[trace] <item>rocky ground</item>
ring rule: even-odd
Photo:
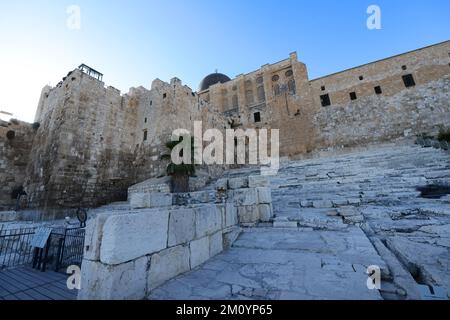
[[[425,299],[448,299],[450,284],[450,197],[444,187],[421,193],[416,188],[433,185],[450,185],[450,152],[407,144],[388,144],[336,156],[283,163],[278,175],[271,177],[272,196],[275,215],[273,222],[244,230],[231,249],[217,256],[195,270],[174,279],[157,289],[150,295],[150,299]],[[368,290],[366,268],[371,265],[380,266],[382,276],[381,290]],[[249,168],[228,172],[229,177],[254,173]],[[423,198],[424,194],[434,198]]]

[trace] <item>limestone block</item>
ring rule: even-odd
[[[223,248],[225,249],[229,249],[239,236],[242,231],[242,230],[240,227],[236,226],[233,227],[232,227],[223,231]]]
[[[167,242],[169,211],[162,209],[142,210],[136,213],[117,215],[109,217],[104,224],[102,241],[100,251],[100,259],[103,263],[110,264],[118,264],[135,259],[139,257],[159,251],[166,248]]]
[[[211,235],[209,240],[210,242],[209,247],[210,251],[209,252],[209,256],[212,257],[218,254],[223,251],[223,238],[222,231],[219,231],[212,235]]]
[[[230,178],[228,181],[229,190],[230,189],[235,189],[248,188],[248,184],[249,182],[248,177],[238,177],[234,178]]]
[[[214,233],[222,228],[222,214],[219,208],[215,205],[211,204],[212,205],[202,205],[195,208],[196,220],[196,238],[198,239],[205,236],[205,235],[209,235]]]
[[[273,223],[273,227],[276,228],[297,228],[298,226],[297,222],[295,221],[276,221]]]
[[[350,224],[359,223],[363,222],[364,221],[364,217],[361,215],[357,215],[353,216],[348,216],[344,217],[344,223]]]
[[[140,208],[152,208],[172,206],[172,194],[166,193],[153,192],[151,193],[130,193],[130,204],[131,208],[135,209]]]
[[[228,227],[233,226],[238,224],[238,218],[237,207],[235,207],[233,203],[226,203],[225,206],[225,222],[224,227]]]
[[[148,290],[152,290],[174,277],[190,270],[190,253],[189,246],[180,245],[175,247],[169,248],[158,253],[153,254],[151,257],[150,269],[148,275]]]
[[[359,211],[353,207],[342,207],[338,209],[338,212],[340,216],[345,217],[355,216],[359,215]]]
[[[313,207],[316,208],[332,208],[333,206],[332,202],[328,200],[316,200],[318,201],[313,201]]]
[[[200,239],[190,242],[190,265],[191,269],[195,268],[209,259],[209,244],[210,246],[209,236],[207,236]]]
[[[249,176],[248,180],[248,184],[249,188],[263,187],[267,187],[269,186],[269,182],[266,176]]]
[[[170,210],[169,226],[168,233],[168,245],[169,247],[189,242],[195,238],[195,210],[187,208],[185,209],[180,209]]]
[[[259,216],[261,221],[264,222],[268,222],[273,216],[273,214],[272,205],[268,204],[259,204],[258,206]]]
[[[261,204],[268,204],[272,203],[271,190],[270,188],[264,187],[266,188],[261,187],[257,187],[259,188],[256,188],[258,196],[258,203]]]
[[[348,199],[348,203],[351,205],[359,205],[361,203],[361,199],[357,198],[350,198],[352,199]]]
[[[256,205],[252,205],[250,206],[240,206],[236,209],[238,209],[238,213],[239,223],[254,223],[259,221],[259,213],[258,206]]]
[[[146,293],[147,267],[148,257],[142,257],[133,261],[113,266],[104,264],[97,261],[83,260],[81,271],[81,289],[78,294],[78,300],[136,300],[146,298]]]
[[[313,206],[313,202],[311,201],[301,201],[300,203],[301,207],[305,207],[309,208]]]
[[[91,220],[87,222],[85,234],[84,251],[83,258],[88,260],[92,260],[96,261],[100,260],[100,247],[102,239],[102,232],[104,224],[107,218],[111,216],[107,213],[101,213],[103,214],[98,214],[96,218]]]
[[[228,179],[226,178],[221,178],[220,180],[219,178],[215,184],[215,189],[217,190],[224,191],[228,189]]]
[[[257,192],[255,188],[248,188],[246,189],[238,189],[231,192],[231,196],[236,206],[248,206],[253,205],[258,203],[258,201]]]

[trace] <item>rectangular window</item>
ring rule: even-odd
[[[145,118],[144,121],[144,123],[147,123],[147,118]]]
[[[412,87],[416,85],[415,81],[412,74],[408,74],[403,76],[402,76],[405,87]]]
[[[167,96],[167,94],[165,92],[163,95],[164,100]]]
[[[356,92],[351,92],[350,95],[350,99],[352,100],[356,100],[357,98]]]
[[[380,86],[376,86],[374,89],[374,90],[377,95],[382,94],[382,90]]]
[[[261,119],[260,112],[256,112],[255,114],[254,112],[254,122],[256,123],[261,122]]]
[[[321,103],[323,107],[330,106],[331,104],[331,103],[330,99],[329,94],[324,94],[326,95],[321,95],[320,97]]]
[[[148,133],[147,130],[144,130],[143,139],[143,141],[147,141],[147,137]]]

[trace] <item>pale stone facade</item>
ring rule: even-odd
[[[203,120],[204,130],[211,128],[269,128],[280,129],[280,156],[295,156],[330,147],[350,146],[422,133],[435,133],[441,128],[448,128],[450,121],[449,89],[450,67],[450,40],[439,44],[313,80],[309,79],[306,65],[298,60],[296,52],[287,59],[273,64],[268,64],[253,72],[240,75],[230,81],[215,84],[197,93],[174,78],[168,83],[155,79],[149,89],[142,87],[132,88],[126,95],[77,69],[71,72],[54,88],[45,86],[37,108],[36,121],[41,126],[33,131],[29,127],[18,131],[15,139],[25,141],[19,148],[6,141],[6,131],[2,128],[0,139],[0,177],[8,182],[2,191],[0,206],[9,208],[13,205],[7,194],[13,186],[24,185],[28,194],[25,207],[42,209],[48,212],[61,207],[95,206],[114,201],[126,199],[127,188],[146,179],[163,175],[166,163],[159,158],[166,151],[164,145],[175,128],[184,128],[192,131],[194,120]],[[16,152],[23,161],[12,161],[8,158]]]

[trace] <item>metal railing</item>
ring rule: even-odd
[[[53,228],[47,243],[45,252],[46,252],[43,262],[44,266],[43,270],[45,270],[45,265],[49,265],[53,267],[55,271],[59,270],[70,265],[76,265],[81,266],[83,256],[85,228],[72,228],[60,227],[58,228]],[[32,265],[35,257],[35,249],[30,245],[37,227],[30,227],[28,228],[0,229],[0,270],[7,269],[23,265]]]
[[[30,244],[35,232],[35,226],[30,228],[2,229],[0,231],[0,270],[16,266],[30,264],[33,258],[33,249]]]

